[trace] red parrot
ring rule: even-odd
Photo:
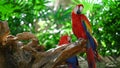
[[[93,37],[92,36],[92,31],[91,26],[89,21],[85,15],[81,13],[84,7],[82,4],[80,4],[76,6],[72,12],[72,30],[75,36],[79,39],[79,38],[83,38],[83,39],[87,40],[86,49],[86,53],[87,57],[88,65],[89,68],[96,68],[96,65],[95,58],[97,55],[96,46],[97,46],[95,41]]]
[[[68,68],[78,68],[79,67],[78,62],[77,56],[73,56],[69,58],[65,61],[68,63]],[[66,35],[65,35],[61,36],[61,37],[59,41],[58,46],[60,46],[64,44],[68,44],[71,43],[71,39],[70,36]]]

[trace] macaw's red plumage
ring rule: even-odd
[[[58,44],[60,46],[64,44],[69,44],[71,40],[71,39],[68,35],[65,35],[61,36],[61,37]]]
[[[78,68],[79,67],[78,62],[77,56],[73,56],[69,58],[66,60],[66,61],[68,65],[68,68]],[[71,39],[70,36],[66,35],[65,35],[61,36],[61,37],[59,41],[58,46],[61,46],[62,45],[71,43]]]
[[[92,36],[92,31],[91,26],[89,21],[85,15],[81,13],[83,9],[84,8],[82,4],[80,4],[76,6],[72,12],[72,29],[75,36],[79,39],[79,38],[83,38],[83,39],[87,40],[86,51],[88,63],[89,68],[96,68],[95,58],[97,54],[96,48],[96,44],[94,38]]]

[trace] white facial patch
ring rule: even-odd
[[[80,9],[80,12],[82,12],[83,8],[81,5],[79,9]]]
[[[77,14],[78,7],[77,5],[74,9],[74,13]]]
[[[68,41],[71,42],[71,38],[69,37],[68,36]]]

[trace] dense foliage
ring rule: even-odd
[[[100,46],[100,52],[104,55],[114,55],[112,56],[119,55],[120,53],[120,48],[119,50],[120,46],[119,42],[120,38],[120,15],[119,17],[120,13],[120,8],[118,8],[120,5],[120,1],[113,1],[111,0],[107,1],[103,0],[103,3],[101,4],[95,4],[93,8],[93,12],[92,10],[93,13],[91,13],[91,16],[90,16],[93,27],[94,33],[96,34],[94,34],[102,46]]]
[[[101,2],[97,2],[88,0],[84,1],[80,0],[72,0],[72,3],[68,6],[66,8],[62,6],[60,6],[57,10],[53,10],[53,8],[55,7],[48,5],[54,1],[50,0],[27,0],[29,1],[25,0],[1,0],[0,5],[0,20],[7,20],[9,23],[11,34],[15,35],[18,33],[25,31],[29,31],[33,33],[38,37],[40,44],[47,46],[46,47],[46,49],[49,49],[55,47],[56,44],[58,44],[59,38],[61,34],[63,34],[67,33],[70,35],[71,35],[73,41],[77,40],[76,39],[76,38],[73,34],[71,28],[71,12],[73,7],[77,4],[81,3],[85,6],[83,14],[84,13],[89,18],[92,26],[93,32],[94,30],[93,35],[97,38],[99,45],[99,49],[98,47],[99,52],[103,55],[119,55],[120,53],[120,46],[119,42],[120,36],[120,14],[120,10],[119,5],[120,7],[120,1],[114,0],[102,0]]]

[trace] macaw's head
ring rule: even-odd
[[[80,4],[76,6],[73,11],[75,14],[81,14],[82,11],[84,7],[82,4]]]
[[[62,35],[60,38],[58,45],[60,46],[64,44],[68,44],[72,41],[71,40],[70,36],[66,35]]]

